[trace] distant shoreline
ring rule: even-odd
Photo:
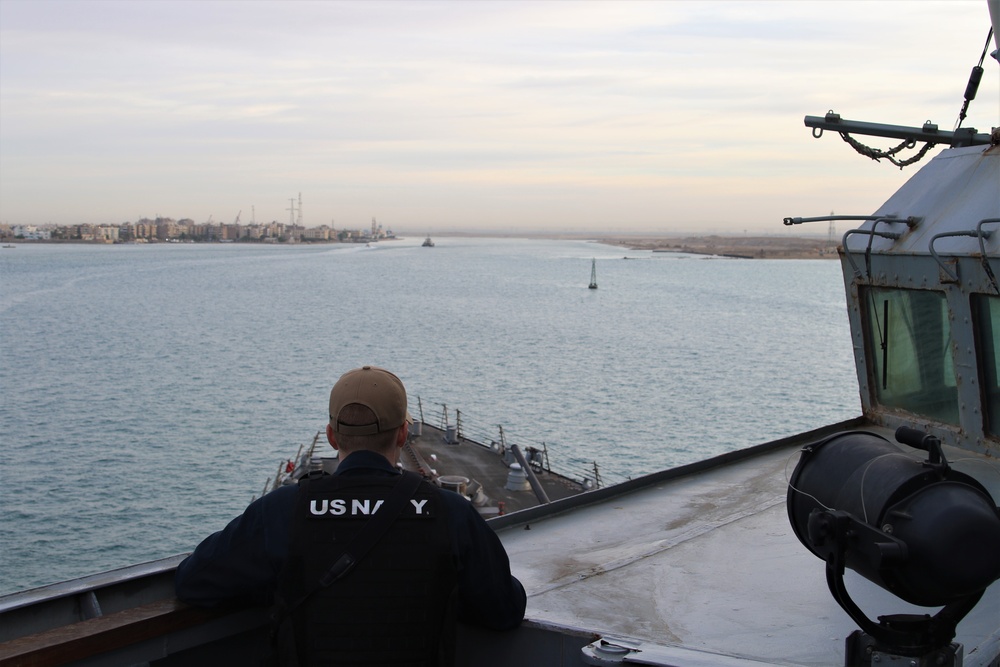
[[[839,239],[834,242],[823,236],[755,235],[681,235],[659,234],[612,235],[595,233],[541,233],[511,232],[506,234],[465,232],[440,232],[439,237],[463,237],[536,238],[560,240],[589,240],[603,244],[627,249],[752,259],[835,259],[839,257],[837,250]]]
[[[631,250],[650,250],[654,252],[668,252],[730,257],[748,259],[838,259],[837,243],[819,237],[742,236],[713,236],[621,238],[613,237],[597,239],[603,244],[626,247]]]
[[[819,235],[811,236],[765,235],[751,236],[734,234],[730,236],[721,234],[691,235],[662,233],[616,234],[577,232],[545,232],[533,233],[524,231],[498,232],[463,232],[443,231],[431,236],[442,237],[521,238],[590,241],[631,250],[642,250],[745,259],[838,259],[837,242],[831,242],[827,237]]]
[[[536,238],[558,240],[586,240],[624,249],[727,257],[749,259],[838,259],[837,243],[820,236],[728,236],[724,235],[682,236],[663,234],[610,235],[579,233],[533,233],[527,232],[493,233],[461,232],[443,231],[433,236],[440,238],[456,237],[503,238]],[[4,244],[76,244],[111,245],[106,241],[56,239],[46,240],[4,238]],[[288,245],[311,244],[340,244],[346,242],[315,240],[288,242]],[[408,235],[399,234],[393,239],[381,239],[385,241],[405,239]],[[153,243],[176,243],[176,241],[159,241]],[[409,235],[415,238],[421,235]]]

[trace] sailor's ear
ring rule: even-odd
[[[339,450],[339,447],[336,441],[332,426],[329,422],[326,427],[326,435],[329,443],[335,450]]]
[[[408,435],[408,430],[409,424],[404,421],[397,431],[396,447],[402,448],[406,443]]]

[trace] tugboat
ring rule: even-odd
[[[422,247],[434,247],[435,245],[430,236],[428,235],[422,244]]]

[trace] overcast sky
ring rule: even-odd
[[[0,0],[0,221],[11,224],[123,222],[158,216],[220,222],[289,221],[289,200],[301,194],[305,226],[365,227],[372,219],[398,232],[419,234],[450,230],[781,233],[781,217],[871,213],[912,173],[859,156],[835,134],[813,139],[802,118],[832,109],[849,119],[920,126],[926,119],[953,130],[968,78],[986,44],[990,20],[986,1],[856,1],[432,2],[205,2]],[[1000,123],[1000,66],[987,56],[986,76],[964,124],[986,132]],[[869,144],[888,149],[895,141],[867,138]]]

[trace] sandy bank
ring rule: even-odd
[[[791,259],[837,259],[837,242],[831,242],[822,237],[720,236],[707,236],[679,237],[601,237],[597,239],[601,243],[639,250],[651,250],[655,252],[676,252],[727,256],[744,258]]]

